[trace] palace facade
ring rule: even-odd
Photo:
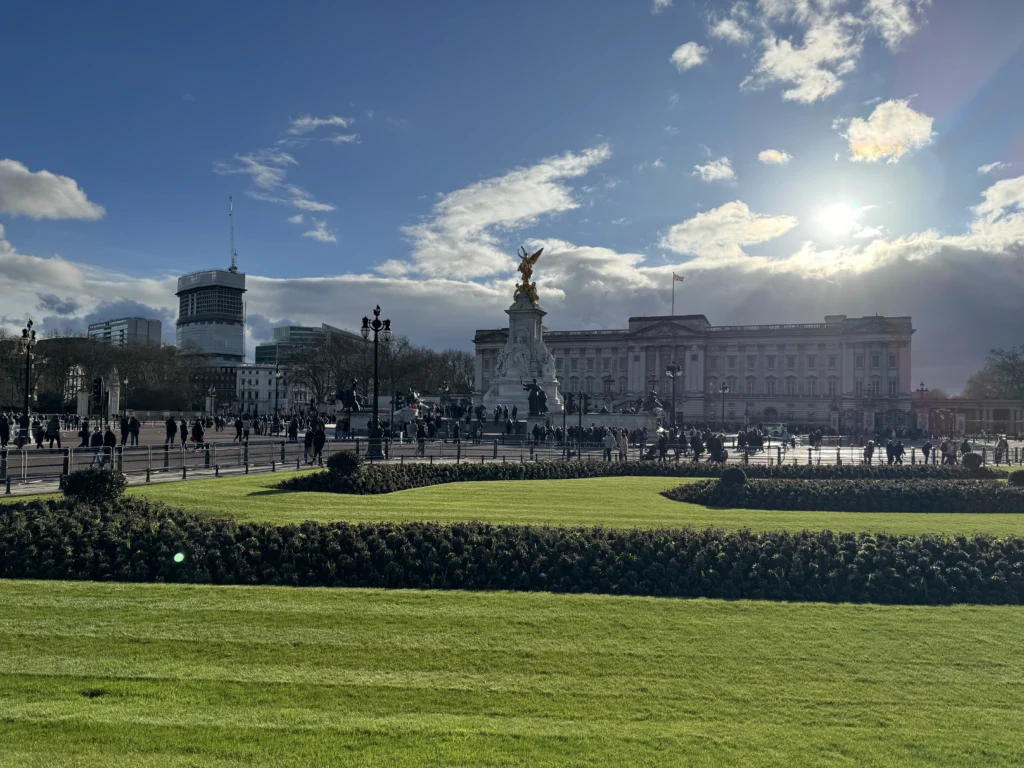
[[[720,421],[724,405],[724,420],[734,423],[779,423],[842,427],[849,431],[872,430],[879,426],[912,426],[911,338],[914,332],[910,317],[849,317],[829,314],[822,323],[713,326],[704,315],[631,317],[625,329],[585,331],[544,331],[544,342],[553,354],[561,392],[591,392],[593,408],[623,409],[654,389],[668,410],[674,398],[678,422]],[[497,357],[506,344],[508,329],[478,330],[475,335],[475,391],[483,394],[488,388]],[[670,364],[682,368],[675,380],[665,375]]]

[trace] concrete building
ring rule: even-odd
[[[289,365],[297,353],[303,349],[322,343],[327,335],[339,335],[363,343],[360,335],[322,323],[321,327],[291,326],[272,328],[272,341],[259,344],[255,346],[255,364],[260,365]]]
[[[211,365],[240,364],[244,361],[245,310],[243,299],[245,289],[245,275],[231,270],[207,270],[186,275],[178,279],[179,312],[176,326],[176,340],[179,348],[189,344],[194,344],[209,356]]]
[[[127,317],[112,319],[88,325],[88,337],[111,345],[120,347],[130,344],[147,344],[160,345],[162,337],[162,324],[160,320],[137,317]]]
[[[871,431],[878,426],[911,426],[911,338],[914,331],[909,317],[879,317],[848,318],[844,315],[829,315],[822,323],[713,326],[704,315],[630,317],[627,328],[611,330],[544,331],[544,341],[555,357],[555,372],[562,392],[591,392],[596,409],[629,407],[653,388],[668,409],[674,387],[678,422],[720,421],[723,405],[726,421],[734,423],[780,423]],[[477,330],[474,340],[476,354],[475,391],[487,391],[498,355],[505,346],[508,330]],[[664,374],[673,362],[683,370],[675,382]],[[728,386],[723,398],[720,386]]]
[[[275,365],[245,364],[234,368],[236,380],[236,405],[228,410],[255,415],[272,415],[276,409],[283,414],[308,409],[311,394],[306,387],[294,379],[288,370]]]

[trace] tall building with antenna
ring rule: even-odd
[[[179,299],[179,312],[176,327],[176,341],[179,348],[190,346],[198,349],[210,357],[210,365],[236,365],[244,362],[245,308],[243,297],[245,290],[245,274],[238,271],[234,241],[233,202],[229,197],[230,263],[229,269],[217,269],[198,271],[178,278],[176,295]]]

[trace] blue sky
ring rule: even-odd
[[[250,345],[284,321],[352,326],[378,300],[415,342],[466,347],[475,328],[500,325],[511,293],[514,249],[522,242],[547,248],[537,271],[550,328],[622,327],[629,315],[667,313],[671,270],[687,275],[676,309],[707,314],[712,323],[819,322],[825,313],[912,315],[915,319],[915,376],[955,390],[991,346],[1023,343],[1017,306],[1024,281],[1024,110],[1017,73],[1024,71],[1024,3],[1007,0],[761,0],[757,2],[524,2],[512,3],[435,2],[246,4],[61,3],[7,8],[0,34],[0,65],[7,74],[0,114],[0,228],[0,324],[14,331],[30,313],[46,328],[73,327],[118,310],[159,314],[173,337],[173,275],[228,263],[227,196],[234,195],[240,267],[249,275]]]

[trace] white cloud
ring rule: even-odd
[[[335,209],[333,205],[316,201],[311,194],[297,185],[284,183],[289,167],[299,164],[291,154],[274,149],[263,149],[244,155],[236,155],[237,165],[220,162],[214,164],[213,171],[221,175],[241,174],[250,176],[252,187],[245,191],[248,196],[258,200],[289,206],[308,211],[331,211]]]
[[[359,134],[336,134],[327,140],[336,144],[357,144],[360,140]]]
[[[292,120],[287,133],[293,135],[300,135],[312,132],[321,127],[328,127],[347,128],[354,122],[354,118],[331,115],[325,118],[319,118],[308,115],[304,115]]]
[[[703,181],[708,182],[735,179],[735,173],[728,158],[723,156],[717,160],[713,160],[703,165],[696,165],[691,175],[700,176]]]
[[[741,83],[741,88],[759,89],[770,83],[779,83],[792,86],[783,91],[783,99],[807,103],[822,100],[839,91],[843,85],[843,77],[853,70],[864,46],[858,23],[851,15],[824,19],[816,19],[805,33],[802,45],[794,45],[792,41],[769,34],[762,42],[764,50],[752,74]]]
[[[329,231],[325,220],[319,220],[313,219],[314,228],[302,233],[302,236],[311,238],[321,242],[336,243],[338,238],[330,231]]]
[[[3,158],[0,162],[0,213],[37,219],[71,219],[98,220],[104,216],[105,208],[90,201],[74,179],[44,170],[33,172],[20,162]]]
[[[302,224],[304,220],[304,214],[297,214],[286,219],[288,223],[297,224]]]
[[[758,155],[759,161],[764,164],[777,165],[788,163],[793,158],[787,152],[773,149],[762,150]]]
[[[998,161],[986,164],[985,164],[978,167],[977,172],[983,175],[994,174],[1002,171],[1010,167],[1009,163]]]
[[[680,99],[680,95],[674,92],[669,94],[668,103],[670,108],[675,108],[679,103]]]
[[[856,118],[850,121],[844,138],[848,139],[851,159],[855,161],[875,162],[884,159],[891,163],[897,162],[910,151],[926,146],[932,142],[932,133],[933,118],[915,111],[905,100],[891,100],[877,105],[867,120]]]
[[[989,223],[993,223],[1015,217],[1024,223],[1024,193],[1024,176],[998,181],[990,187],[983,193],[984,201],[972,209],[977,216]]]
[[[635,170],[641,172],[649,168],[656,169],[660,169],[666,166],[661,158],[658,158],[650,162],[642,162],[634,166]]]
[[[476,278],[511,269],[512,261],[497,235],[530,225],[542,216],[564,212],[579,207],[570,188],[564,184],[564,180],[581,176],[612,156],[608,145],[600,145],[579,153],[569,153],[544,159],[532,166],[514,170],[502,176],[480,181],[445,195],[434,205],[432,217],[417,224],[404,227],[403,231],[413,244],[413,260],[415,269],[430,276]]]
[[[905,38],[914,34],[918,30],[920,13],[931,0],[868,0],[865,7],[867,22],[891,49],[895,49]]]
[[[678,133],[678,128],[670,125],[666,125],[663,130],[666,133],[670,135],[674,135]]]
[[[706,47],[702,46],[695,42],[688,42],[676,48],[670,59],[680,73],[700,65],[705,62],[708,51]]]
[[[720,266],[747,258],[742,246],[758,244],[779,237],[795,227],[798,223],[796,218],[791,216],[774,216],[752,213],[746,203],[735,201],[699,214],[694,217],[671,227],[667,234],[660,241],[660,246],[681,254],[691,254],[701,257],[701,265],[707,267]]]
[[[658,14],[665,9],[672,6],[672,0],[652,0],[652,4],[651,11],[652,14]]]
[[[736,20],[729,18],[724,18],[712,23],[710,34],[714,37],[724,40],[731,43],[746,45],[752,41],[753,37],[752,33],[742,27]]]

